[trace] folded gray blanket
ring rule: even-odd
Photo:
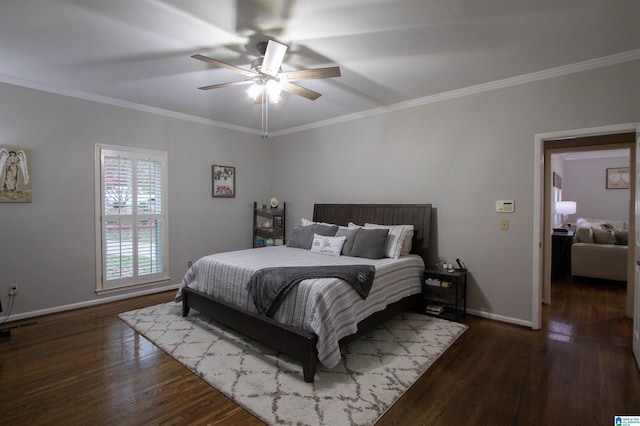
[[[319,278],[340,278],[350,284],[362,299],[366,299],[371,288],[375,274],[375,267],[370,265],[338,265],[334,266],[283,267],[264,268],[253,274],[246,287],[253,300],[258,312],[263,315],[273,316],[284,299],[288,291],[295,285],[306,279]]]

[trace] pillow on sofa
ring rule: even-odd
[[[593,229],[593,236],[595,244],[616,244],[616,239],[613,230]]]
[[[615,236],[616,242],[619,245],[623,245],[627,246],[628,244],[628,230],[618,230],[614,229],[614,232],[613,230]]]
[[[577,228],[575,235],[578,242],[585,243],[594,243],[594,239],[593,232],[592,228],[588,226],[582,226]]]
[[[589,226],[595,228],[604,229],[604,227],[611,227],[615,230],[622,230],[627,229],[627,225],[624,221],[604,219],[595,219],[583,218],[581,217],[577,219],[576,224],[577,227],[587,227]]]

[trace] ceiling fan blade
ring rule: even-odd
[[[311,100],[315,100],[321,96],[321,94],[312,90],[303,87],[292,83],[286,83],[282,88],[282,90],[294,94],[298,95]]]
[[[240,81],[211,85],[197,88],[200,90],[209,90],[221,88],[225,87],[229,87],[236,86],[252,84],[254,80],[244,80]]]
[[[275,77],[278,73],[284,57],[287,47],[286,45],[276,42],[272,40],[269,40],[265,53],[261,68],[261,72]]]
[[[198,54],[196,54],[191,56],[192,58],[200,60],[211,64],[219,67],[226,68],[230,70],[253,78],[256,74],[249,70],[246,70],[242,68],[237,67],[237,66],[220,61]]]
[[[334,67],[330,67],[313,69],[305,70],[297,70],[280,73],[287,76],[287,81],[295,81],[313,79],[319,79],[335,77],[340,77],[341,75],[340,68],[336,66]]]

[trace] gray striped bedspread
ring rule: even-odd
[[[256,308],[246,289],[246,285],[255,271],[268,267],[285,266],[310,266],[367,264],[376,267],[376,275],[369,295],[364,301],[345,281],[334,278],[306,279],[290,291],[273,317],[277,321],[314,333],[318,336],[318,359],[329,369],[339,364],[341,357],[338,343],[340,339],[357,331],[357,323],[370,315],[407,296],[421,292],[421,278],[424,268],[423,260],[419,256],[410,255],[395,259],[386,258],[377,260],[345,256],[335,257],[312,253],[307,250],[282,246],[276,246],[220,253],[200,258],[187,272],[175,298],[179,300],[184,286],[200,291],[254,312]]]

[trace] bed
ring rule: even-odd
[[[421,310],[425,304],[421,294],[422,275],[429,242],[431,215],[431,204],[315,204],[313,222],[346,226],[351,222],[358,224],[373,223],[383,225],[413,225],[414,229],[410,255],[402,256],[397,260],[387,259],[372,260],[345,256],[334,257],[308,253],[300,248],[276,247],[243,250],[206,256],[196,262],[186,275],[178,295],[182,303],[182,315],[187,316],[191,308],[224,325],[242,333],[292,357],[302,363],[303,377],[306,382],[313,382],[318,359],[329,367],[337,361],[340,346],[388,319],[406,310]],[[343,264],[374,265],[376,274],[369,296],[363,300],[342,281],[334,278],[321,278],[303,281],[284,298],[281,305],[272,317],[257,313],[244,286],[229,287],[225,290],[217,290],[219,284],[211,281],[236,281],[244,283],[259,269],[269,266],[293,266],[305,264],[310,259],[321,264]],[[310,294],[321,299],[319,304],[305,305]],[[321,310],[335,309],[341,316],[334,317]],[[323,324],[326,320],[334,322],[329,325]]]

